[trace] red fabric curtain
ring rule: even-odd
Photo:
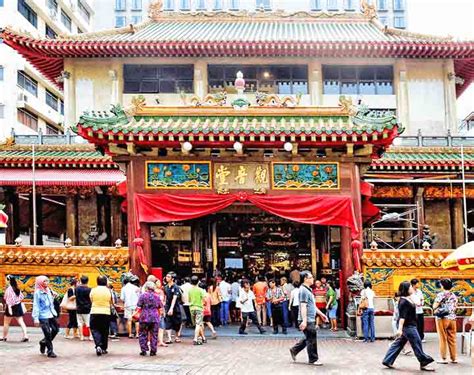
[[[343,226],[350,227],[353,239],[357,237],[358,232],[351,198],[346,196],[295,195],[280,195],[276,196],[250,195],[240,193],[227,195],[209,194],[178,195],[174,194],[136,194],[134,199],[136,220],[137,237],[141,222],[153,223],[188,220],[217,212],[229,206],[236,201],[248,201],[263,210],[286,219],[309,224]]]

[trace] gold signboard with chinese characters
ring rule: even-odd
[[[270,184],[269,164],[265,163],[215,163],[213,167],[214,173],[214,183],[217,193],[222,194],[226,194],[233,190],[253,190],[254,193],[259,194],[265,194],[269,188]]]

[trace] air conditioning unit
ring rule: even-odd
[[[27,102],[28,100],[28,96],[25,94],[21,92],[21,93],[18,94],[18,101],[22,101]]]

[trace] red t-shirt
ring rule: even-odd
[[[211,316],[211,298],[209,294],[209,292],[204,299],[203,312],[203,316]]]
[[[313,293],[315,297],[315,302],[316,306],[319,309],[323,308],[322,309],[326,308],[326,302],[327,304],[326,295],[326,289],[323,287],[319,288],[315,288],[313,289]]]

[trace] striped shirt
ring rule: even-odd
[[[24,296],[22,292],[21,291],[19,295],[16,295],[12,287],[10,286],[6,289],[5,294],[5,296],[4,297],[7,304],[7,305],[12,306],[19,304],[24,298]]]

